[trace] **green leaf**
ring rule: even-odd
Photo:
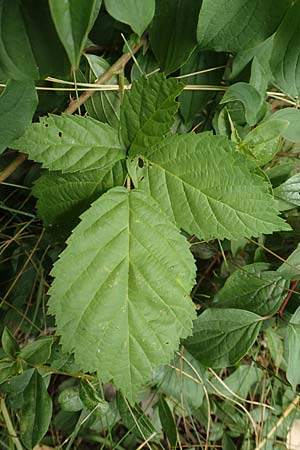
[[[61,340],[65,351],[74,352],[76,361],[88,371],[98,370],[103,381],[113,380],[116,385],[121,388],[129,399],[134,399],[140,387],[149,377],[153,367],[168,362],[178,345],[180,336],[186,336],[190,333],[194,310],[189,294],[194,282],[195,266],[186,241],[153,200],[144,193],[137,190],[129,192],[124,188],[114,188],[98,199],[81,217],[82,221],[75,229],[68,241],[68,246],[54,267],[52,274],[55,278],[50,291],[49,313],[56,315],[57,331],[62,336]]]
[[[216,93],[212,91],[183,91],[179,97],[180,111],[186,123],[193,123],[196,117],[211,99],[215,97]],[[181,69],[181,75],[183,75],[196,72],[210,68],[222,66],[226,63],[226,57],[223,53],[207,52],[197,52],[195,51]],[[185,84],[214,85],[219,85],[223,75],[224,69],[219,69],[183,78],[182,80]]]
[[[80,0],[49,0],[49,4],[53,21],[55,25],[58,34],[65,48],[73,68],[77,69],[79,65],[81,55],[86,42],[87,36],[93,25],[99,12],[101,6],[102,0],[86,0],[83,2]]]
[[[99,383],[92,383],[88,381],[81,380],[79,392],[80,398],[83,404],[87,409],[91,410],[97,409],[98,414],[102,417],[109,412],[110,404],[103,399],[99,394],[97,390],[99,387]]]
[[[230,77],[231,79],[235,79],[250,62],[255,58],[257,58],[258,62],[270,71],[271,75],[272,74],[270,66],[269,61],[271,54],[273,42],[273,36],[270,37],[263,42],[254,47],[244,50],[238,52],[234,57],[232,63],[232,67]]]
[[[175,100],[182,90],[183,85],[176,80],[171,78],[167,80],[162,74],[156,74],[148,78],[143,77],[134,84],[130,92],[126,92],[121,111],[121,133],[125,146],[130,148],[129,153],[132,156],[143,153],[144,149],[149,148],[161,140],[169,131],[174,121],[174,117],[179,105]]]
[[[203,0],[198,22],[197,37],[200,48],[205,49],[220,51],[236,52],[248,49],[257,45],[273,34],[279,25],[292,1],[288,0],[283,2],[280,0],[269,0],[250,2],[247,0],[209,0]]]
[[[175,420],[168,404],[164,398],[160,397],[158,404],[159,415],[163,430],[166,435],[171,446],[172,447],[176,447],[177,445],[177,429],[176,425]]]
[[[288,125],[288,122],[283,120],[272,120],[263,123],[259,125],[249,132],[243,140],[243,144],[246,144],[246,148],[250,151],[259,165],[264,165],[268,162],[271,161],[277,152],[279,147],[280,137],[282,136]]]
[[[102,122],[107,123],[113,127],[119,128],[120,120],[120,97],[119,92],[99,91],[93,94],[85,103],[85,106],[90,116]],[[85,54],[86,58],[90,67],[90,71],[88,81],[89,83],[93,83],[110,68],[110,64],[103,58],[92,54]],[[110,79],[110,84],[118,84],[118,77],[116,75]]]
[[[183,343],[187,350],[202,364],[208,367],[221,368],[235,364],[247,353],[254,343],[261,328],[261,317],[251,312],[238,309],[208,309],[197,318],[194,322],[193,336],[190,337]]]
[[[299,96],[300,90],[300,70],[298,62],[298,51],[300,43],[300,27],[299,23],[300,15],[300,1],[297,0],[289,10],[274,36],[273,47],[270,64],[275,79],[275,83],[279,88],[293,97],[295,96]]]
[[[140,439],[144,440],[147,439],[153,440],[153,434],[156,434],[155,429],[148,417],[144,414],[141,408],[137,405],[130,406],[129,404],[122,394],[117,393],[117,405],[122,421],[125,426],[129,431]]]
[[[79,393],[79,386],[69,386],[64,389],[59,395],[57,399],[58,402],[61,408],[65,411],[74,412],[82,410],[84,405],[83,404],[80,398]]]
[[[10,359],[12,358],[6,358],[1,360],[0,361],[0,384],[3,383],[9,379],[17,374],[18,368],[16,361],[12,360]]]
[[[46,362],[49,358],[51,353],[51,349],[53,342],[53,337],[45,337],[34,341],[28,344],[22,348],[20,353],[20,357],[30,364],[42,364]]]
[[[28,38],[30,42],[33,55],[35,59],[39,74],[39,78],[44,78],[49,75],[53,77],[69,77],[70,73],[70,65],[68,57],[62,44],[57,34],[51,15],[48,0],[27,0],[21,2],[21,7]],[[16,60],[17,64],[20,62]]]
[[[217,294],[213,305],[219,308],[230,308],[247,310],[263,316],[274,314],[280,307],[286,295],[286,291],[288,288],[288,282],[275,271],[266,271],[261,263],[256,263],[244,267],[235,271],[226,281],[224,285]]]
[[[230,102],[238,101],[242,103],[244,107],[245,111],[245,117],[247,122],[251,127],[257,123],[262,104],[262,99],[260,95],[252,85],[242,82],[231,85],[225,93],[220,103],[223,104]]]
[[[120,0],[117,2],[114,0],[105,0],[105,6],[109,14],[117,20],[124,23],[129,24],[132,30],[140,36],[141,36],[151,21],[154,15],[155,9],[155,0],[144,0],[140,2],[136,0]]]
[[[0,26],[1,30],[0,47],[0,58],[1,64],[0,68],[1,78],[4,80],[10,79],[19,80],[37,79],[39,75],[37,66],[26,31],[20,7],[20,2],[17,0],[12,0],[8,1],[4,0],[0,0]]]
[[[243,398],[247,398],[251,388],[254,384],[258,383],[263,379],[264,371],[254,366],[244,365],[240,365],[232,374],[225,378],[222,378],[222,383],[216,378],[211,378],[211,384],[217,388],[218,392],[229,398],[234,398],[235,396],[231,393],[233,392],[237,395]],[[209,385],[208,388],[209,393],[216,394],[216,390]],[[223,385],[225,384],[227,388]]]
[[[186,413],[190,414],[202,405],[204,397],[203,382],[205,369],[185,349],[182,355],[177,354],[172,361],[168,365],[162,366],[154,370],[150,385],[156,385],[158,390],[177,401],[177,403],[181,405]]]
[[[300,110],[293,108],[284,108],[279,110],[272,114],[269,118],[270,121],[280,119],[278,120],[283,120],[288,121],[289,124],[282,135],[287,139],[293,142],[300,142],[300,130],[299,126],[300,116]]]
[[[0,98],[0,153],[8,147],[13,141],[21,136],[24,132],[26,127],[31,123],[32,117],[38,104],[38,100],[36,92],[34,81],[18,81],[10,80],[7,85]]]
[[[294,391],[296,391],[297,385],[300,384],[300,373],[299,369],[300,361],[300,308],[299,306],[292,316],[288,325],[287,331],[285,339],[285,344],[287,351],[288,355],[287,360],[287,367],[286,376]]]
[[[140,188],[149,192],[179,227],[189,233],[208,240],[215,238],[236,239],[242,237],[258,236],[263,233],[271,233],[276,230],[289,229],[289,226],[276,216],[275,201],[268,193],[269,186],[262,178],[254,174],[254,166],[245,156],[236,152],[234,144],[223,137],[202,133],[197,135],[191,134],[172,136],[147,152],[144,161],[144,167],[138,170],[138,176],[134,181]]]
[[[31,368],[32,369],[27,369],[21,374],[12,377],[1,386],[1,391],[8,394],[18,394],[22,393],[28,384],[31,379],[32,376],[35,369]]]
[[[150,43],[154,54],[159,63],[159,67],[167,74],[174,72],[182,66],[188,59],[196,45],[196,31],[198,15],[201,2],[197,0],[156,0],[156,10],[152,25],[150,29]]]
[[[24,135],[19,139],[13,143],[13,147],[28,154],[29,158],[42,163],[44,167],[53,170],[59,170],[63,172],[72,172],[83,171],[97,168],[102,170],[103,176],[113,167],[116,162],[125,158],[125,151],[120,144],[117,131],[106,124],[103,124],[89,117],[73,116],[68,114],[64,114],[60,116],[50,114],[49,117],[42,117],[39,123],[35,123],[28,127]]]
[[[38,198],[37,205],[38,214],[46,226],[52,226],[57,225],[72,229],[76,223],[78,218],[90,205],[94,201],[102,194],[114,186],[123,185],[125,180],[125,175],[122,162],[118,161],[112,169],[108,173],[104,175],[102,169],[97,169],[80,172],[63,174],[59,172],[49,172],[42,175],[36,182],[32,191],[33,195]]]
[[[19,351],[20,350],[17,342],[15,338],[9,329],[5,326],[3,331],[1,340],[3,349],[5,353],[9,356],[14,359]]]
[[[290,204],[290,208],[288,209],[291,209],[295,206],[300,206],[300,174],[298,173],[288,179],[283,183],[281,185],[274,189],[274,195],[281,200]]]
[[[298,244],[297,248],[292,252],[288,258],[277,270],[278,273],[283,277],[289,280],[298,280],[300,276],[300,244]]]
[[[52,402],[45,386],[44,380],[37,370],[35,370],[27,386],[23,392],[24,403],[20,412],[20,432],[23,445],[29,450],[39,443],[47,431],[50,423],[52,412]]]

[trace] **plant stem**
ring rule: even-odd
[[[123,70],[128,61],[131,59],[132,55],[136,53],[141,47],[143,42],[137,44],[132,48],[131,52],[123,54],[104,74],[95,81],[95,84],[103,84],[107,82],[113,75],[122,70]],[[91,95],[97,90],[90,89],[82,93],[77,100],[73,100],[67,108],[65,109],[65,113],[73,114],[87,99],[91,97]]]
[[[286,306],[295,290],[299,282],[299,280],[296,280],[292,285],[287,294],[278,312],[279,316],[283,316],[282,315]]]
[[[4,421],[6,425],[9,435],[13,442],[17,450],[23,450],[23,446],[22,446],[20,441],[17,436],[13,425],[7,408],[5,403],[5,399],[1,397],[0,402],[0,409],[2,413]]]
[[[12,161],[2,172],[0,175],[0,184],[8,178],[27,158],[27,155],[20,153],[17,158]]]
[[[135,45],[131,50],[131,52],[123,54],[104,74],[95,81],[95,84],[103,84],[107,82],[113,75],[123,69],[127,63],[136,52],[142,47],[143,41]],[[73,114],[87,99],[91,97],[96,90],[90,89],[83,92],[76,100],[72,100],[68,107],[63,111],[66,113]],[[10,165],[6,167],[0,175],[0,183],[6,180],[26,159],[27,155],[21,153]]]

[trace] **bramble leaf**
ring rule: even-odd
[[[103,193],[114,186],[123,185],[125,180],[125,175],[122,162],[118,161],[114,167],[104,176],[102,169],[97,169],[80,172],[63,174],[59,172],[48,172],[42,175],[36,182],[32,191],[33,195],[38,198],[37,205],[38,214],[46,226],[58,225],[70,228],[74,225],[79,217],[90,205],[94,201]]]
[[[129,153],[132,156],[140,153],[149,148],[161,140],[169,131],[174,121],[174,117],[179,105],[175,99],[183,89],[183,85],[174,79],[167,79],[161,74],[156,74],[148,78],[143,77],[133,84],[131,91],[126,93],[121,111],[121,133],[125,146],[130,148]]]
[[[179,343],[179,337],[185,337],[190,333],[195,312],[189,296],[195,278],[195,266],[186,241],[176,228],[148,195],[137,190],[129,192],[120,186],[109,191],[92,204],[91,208],[82,215],[80,224],[76,227],[68,241],[68,246],[54,267],[52,274],[55,278],[50,291],[49,313],[56,315],[57,328],[65,351],[74,352],[76,361],[88,371],[98,371],[103,381],[113,380],[131,401],[135,398],[139,388],[150,376],[153,367],[168,362]]]
[[[233,273],[226,281],[224,285],[218,292],[213,305],[219,308],[231,308],[247,310],[263,316],[274,314],[280,307],[286,295],[286,290],[288,289],[289,283],[275,271],[264,270],[264,264],[256,263],[241,268]]]
[[[233,143],[222,137],[202,133],[197,135],[189,134],[169,137],[160,144],[145,152],[143,168],[136,170],[139,176],[136,182],[140,188],[150,193],[180,228],[205,240],[216,238],[236,239],[242,237],[258,236],[263,233],[271,233],[276,230],[288,230],[290,226],[277,216],[275,201],[268,191],[268,184],[259,176],[254,173],[254,164],[243,155],[237,152]]]
[[[260,330],[261,324],[261,317],[251,312],[237,309],[208,309],[194,321],[193,335],[184,342],[186,349],[202,364],[208,367],[221,368],[233,365],[239,361],[249,350],[253,344]]]
[[[119,141],[118,132],[108,125],[97,121],[89,117],[74,116],[67,114],[59,115],[49,115],[49,117],[42,117],[39,123],[34,123],[27,129],[22,137],[13,143],[13,148],[17,149],[28,154],[29,158],[42,163],[44,167],[53,170],[59,170],[63,172],[75,172],[93,169],[101,169],[103,176],[113,167],[116,162],[125,158],[125,151],[122,147]]]

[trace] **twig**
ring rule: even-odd
[[[123,70],[128,61],[131,59],[132,55],[136,53],[142,46],[142,41],[132,48],[131,52],[123,54],[104,74],[95,81],[95,85],[104,84],[111,79],[111,77],[121,70]],[[78,108],[81,105],[88,99],[90,98],[92,94],[97,91],[94,89],[90,89],[83,92],[77,100],[73,100],[68,107],[63,111],[66,113],[73,114]]]
[[[142,45],[142,41],[134,46],[131,50],[131,52],[123,54],[105,73],[95,81],[95,85],[104,84],[116,73],[123,69],[134,53],[135,54],[139,49]],[[98,90],[96,89],[88,89],[81,94],[77,100],[72,100],[68,107],[63,111],[66,113],[72,114],[89,98]],[[27,155],[21,153],[10,165],[6,167],[0,175],[0,184],[8,178],[26,159]],[[116,87],[119,89],[119,86]]]
[[[292,285],[287,294],[278,312],[279,316],[281,317],[283,313],[286,306],[295,290],[300,280],[296,280]]]
[[[1,174],[0,172],[0,184],[8,178],[27,158],[27,155],[20,153],[2,172]]]

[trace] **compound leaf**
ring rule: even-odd
[[[248,311],[233,309],[208,309],[194,321],[193,336],[190,337],[183,343],[187,350],[202,364],[208,367],[221,368],[233,365],[239,361],[249,350],[255,341],[260,329],[262,323],[260,316]]]
[[[179,338],[190,334],[195,313],[189,294],[194,282],[195,266],[186,241],[176,228],[148,195],[138,190],[129,191],[120,187],[109,191],[93,203],[90,209],[83,214],[81,223],[77,226],[68,241],[68,246],[54,267],[52,274],[55,278],[50,293],[50,313],[56,315],[57,329],[62,338],[62,343],[65,351],[74,352],[76,361],[88,371],[98,370],[103,381],[113,380],[130,400],[134,399],[140,386],[149,378],[153,367],[168,362],[179,343]]]
[[[49,0],[49,4],[53,21],[55,25],[58,34],[65,48],[71,63],[74,69],[78,67],[80,59],[88,34],[92,27],[100,9],[102,0],[86,0],[83,2],[80,0]]]
[[[107,10],[109,14],[117,20],[121,22],[125,23],[131,26],[132,30],[140,36],[141,36],[151,21],[154,15],[155,9],[155,0],[144,0],[141,2],[137,0],[120,0],[117,2],[114,0],[105,0],[105,5]]]
[[[66,114],[60,116],[56,115],[49,115],[49,117],[42,117],[39,123],[35,123],[28,127],[24,135],[19,139],[13,143],[13,148],[17,149],[28,154],[29,158],[42,163],[44,167],[53,170],[59,170],[63,172],[72,172],[83,171],[93,169],[101,169],[104,176],[111,169],[116,162],[125,158],[125,151],[120,144],[117,130],[113,129],[109,125],[101,123],[89,117],[74,116]]]
[[[148,78],[143,77],[134,84],[130,92],[127,92],[122,106],[121,115],[121,134],[126,147],[130,147],[129,155],[133,156],[144,151],[144,149],[152,146],[158,142],[169,132],[174,120],[175,113],[177,112],[178,104],[175,100],[182,90],[183,85],[173,78],[167,80],[162,74],[156,74]]]
[[[198,22],[197,39],[201,49],[206,49],[220,51],[236,52],[248,49],[257,45],[262,42],[274,33],[279,25],[291,3],[289,0],[283,2],[280,0],[255,0],[250,2],[247,0],[216,0],[212,2],[211,0],[203,0]]]
[[[136,170],[140,176],[135,180],[140,188],[149,192],[180,228],[205,240],[216,238],[236,239],[240,237],[258,236],[263,233],[271,233],[276,230],[289,229],[282,219],[278,218],[274,199],[268,192],[268,186],[262,178],[254,174],[254,166],[245,156],[237,152],[234,145],[224,137],[209,135],[205,133],[197,134],[189,134],[169,137],[160,144],[146,152],[143,168]]]

